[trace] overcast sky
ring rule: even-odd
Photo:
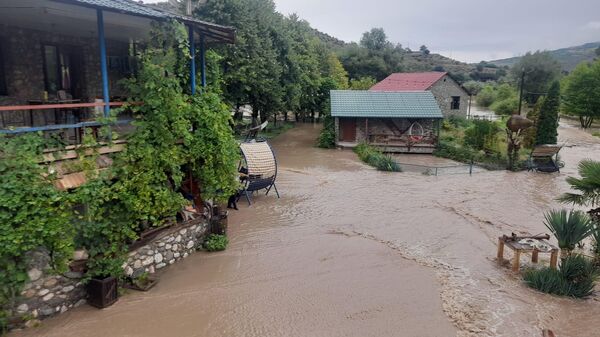
[[[275,0],[278,11],[284,14],[296,13],[316,28],[322,31],[345,41],[359,41],[362,33],[373,27],[383,27],[390,41],[399,43],[414,50],[425,44],[432,51],[466,62],[475,62],[521,55],[530,50],[545,49],[553,49],[600,41],[600,0],[398,0]],[[144,2],[155,2],[159,0],[147,0]]]

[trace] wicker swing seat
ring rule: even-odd
[[[240,147],[243,158],[239,171],[242,173],[243,188],[240,193],[245,196],[250,206],[251,204],[251,194],[256,191],[265,190],[267,196],[273,188],[278,198],[280,197],[275,182],[277,174],[277,162],[273,151],[269,144],[265,141],[261,142],[249,142],[241,143]]]

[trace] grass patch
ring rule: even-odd
[[[400,166],[395,162],[391,156],[385,154],[373,147],[364,143],[362,143],[353,149],[357,154],[361,160],[369,165],[374,167],[381,171],[398,172],[402,171]]]
[[[524,275],[524,280],[528,286],[542,292],[562,296],[566,296],[578,298],[584,298],[593,294],[595,282],[598,276],[598,272],[592,261],[580,255],[572,255],[562,260],[560,269],[556,270],[548,267],[537,270],[533,269],[527,270]]]
[[[210,252],[223,251],[226,249],[229,242],[228,238],[224,235],[212,234],[210,234],[204,242],[203,245],[204,249],[205,249]]]

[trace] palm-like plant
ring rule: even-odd
[[[594,208],[600,206],[600,162],[591,160],[582,160],[578,166],[578,171],[581,178],[569,177],[566,180],[573,190],[580,192],[578,193],[566,193],[559,197],[559,201],[581,206],[586,206]]]
[[[545,214],[545,225],[553,234],[556,238],[561,249],[569,254],[575,247],[579,243],[593,233],[595,229],[591,220],[587,214],[581,211],[573,210],[569,211],[562,209],[564,210],[553,210]]]

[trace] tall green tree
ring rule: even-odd
[[[559,62],[554,59],[548,51],[537,51],[533,53],[529,52],[520,58],[519,62],[511,68],[511,73],[518,85],[523,77],[523,89],[524,93],[523,98],[528,104],[535,104],[541,95],[548,91],[552,82],[559,78],[561,67]]]
[[[600,59],[591,64],[586,62],[579,64],[565,80],[565,86],[563,94],[563,103],[566,112],[579,117],[582,128],[589,128],[596,118],[600,118]]]
[[[558,126],[558,116],[560,105],[560,85],[558,81],[555,81],[550,88],[548,94],[545,98],[542,104],[537,125],[536,142],[537,145],[546,144],[556,144],[558,134],[557,130]]]

